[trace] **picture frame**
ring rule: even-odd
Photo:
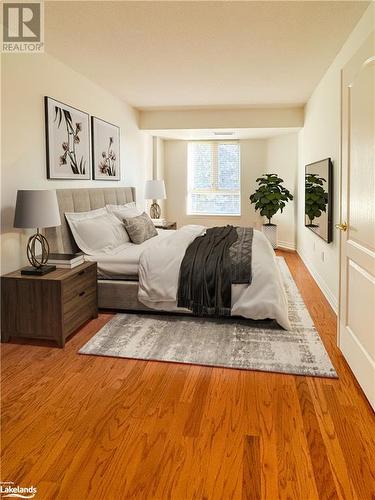
[[[333,239],[333,164],[331,158],[327,158],[316,162],[305,165],[305,211],[304,215],[305,221],[305,226],[329,244]]]
[[[63,103],[51,97],[44,96],[45,116],[46,152],[47,179],[56,179],[89,180],[91,176],[90,118],[88,114],[69,105]]]
[[[120,181],[121,177],[120,148],[120,128],[117,126],[94,116],[91,116],[91,132],[92,154],[92,179],[99,180]]]

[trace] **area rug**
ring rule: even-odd
[[[290,331],[283,330],[273,320],[255,321],[243,319],[212,319],[183,316],[140,314],[117,314],[91,339],[79,350],[80,354],[162,361],[251,370],[257,370],[302,375],[329,377],[338,377],[325,349],[283,257],[276,257],[282,275],[289,303],[289,317],[292,327]]]

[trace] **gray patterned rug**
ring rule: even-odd
[[[193,364],[304,375],[328,377],[337,377],[335,370],[319,336],[284,259],[278,256],[278,262],[282,275],[289,302],[289,317],[292,327],[291,331],[282,330],[274,321],[256,321],[237,319],[226,319],[222,320],[182,316],[135,314],[117,314],[88,342],[78,352],[84,354]]]

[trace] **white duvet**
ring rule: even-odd
[[[206,230],[205,226],[189,225],[171,233],[170,237],[158,241],[151,245],[142,252],[139,262],[139,286],[138,299],[146,306],[157,310],[172,311],[181,311],[176,302],[180,265],[184,256],[186,249],[195,238],[204,234]],[[266,238],[260,231],[254,230],[252,258],[252,285],[232,285],[232,315],[240,316],[256,320],[269,318],[277,321],[279,325],[285,329],[290,329],[288,317],[288,304],[281,277],[275,258],[274,251]]]

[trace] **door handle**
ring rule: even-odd
[[[335,227],[340,230],[344,232],[347,231],[348,227],[348,225],[345,221],[344,223],[336,224]]]

